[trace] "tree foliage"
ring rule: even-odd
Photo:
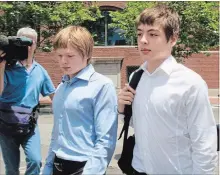
[[[0,4],[0,34],[8,35],[15,35],[18,29],[25,26],[29,26],[35,29],[38,33],[38,45],[45,51],[51,51],[51,38],[62,28],[72,24],[77,25],[81,25],[87,28],[92,34],[96,42],[104,38],[103,17],[95,1],[91,2],[69,1],[2,1]],[[134,23],[134,20],[143,9],[154,6],[158,3],[164,3],[173,8],[178,12],[181,18],[181,29],[178,42],[173,50],[174,56],[181,59],[187,57],[193,53],[206,50],[219,45],[219,2],[191,1],[169,1],[165,2],[151,1],[130,1],[126,2],[126,8],[120,11],[110,12],[111,20],[112,24],[109,25],[112,29],[117,28],[123,29],[124,33],[123,34],[129,44],[136,45],[136,31]]]
[[[219,46],[219,9],[219,2],[192,1],[183,1],[151,2],[136,2],[127,2],[127,6],[124,10],[115,12],[111,12],[110,16],[111,15],[113,22],[110,27],[116,28],[120,28],[125,31],[124,35],[130,43],[136,38],[136,31],[134,22],[139,13],[146,8],[151,7],[160,3],[165,3],[170,7],[174,9],[179,13],[181,20],[181,29],[179,39],[176,45],[173,50],[173,55],[181,60],[184,58],[186,58],[193,53],[197,53],[200,51],[205,51],[213,47]]]
[[[0,9],[1,13],[0,18],[0,24],[1,22],[0,28],[1,34],[7,35],[15,35],[18,29],[25,26],[29,26],[35,29],[38,33],[38,45],[45,51],[51,51],[51,37],[55,34],[62,28],[72,24],[77,25],[85,24],[90,21],[95,21],[102,17],[100,11],[98,7],[95,3],[85,3],[78,1],[79,2],[67,1],[40,1],[42,2],[36,1],[11,1],[9,2],[0,2]]]

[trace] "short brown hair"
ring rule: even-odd
[[[88,62],[89,64],[92,57],[93,48],[94,44],[94,41],[90,33],[86,28],[79,26],[68,26],[57,33],[53,41],[53,46],[55,50],[59,48],[67,48],[68,44],[79,51],[83,57],[88,57]]]
[[[161,26],[164,30],[166,37],[167,41],[169,41],[170,37],[174,36],[175,35],[179,36],[180,20],[178,13],[176,12],[172,9],[165,5],[158,5],[152,8],[148,8],[142,11],[138,17],[137,16],[135,23],[137,29],[139,25],[143,24],[152,25],[156,24],[160,24]]]

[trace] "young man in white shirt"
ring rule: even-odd
[[[118,99],[118,110],[121,115],[124,111],[124,105],[132,105],[133,112],[132,117],[135,135],[135,145],[133,155],[132,165],[135,174],[212,174],[217,164],[217,138],[216,125],[208,96],[208,89],[204,80],[195,72],[176,62],[171,54],[173,46],[176,44],[179,32],[179,17],[177,13],[165,6],[157,6],[157,7],[146,9],[137,17],[136,21],[138,48],[141,58],[146,62],[139,68],[144,70],[136,91],[127,85],[119,92]]]

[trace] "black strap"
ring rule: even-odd
[[[40,102],[38,102],[38,103],[33,109],[34,114],[36,111],[39,112],[40,104]]]
[[[129,127],[129,123],[132,115],[132,105],[125,105],[124,113],[125,115],[124,120],[124,124],[119,137],[118,140],[120,139],[123,133],[124,133],[124,139],[123,148],[125,144],[124,144],[127,139],[128,131]],[[133,88],[135,90],[139,82],[142,75],[143,71],[144,70],[140,69],[136,71],[133,76],[130,82],[129,81],[129,86]]]
[[[31,116],[30,121],[33,125],[33,126],[37,124],[38,117],[37,113],[41,112],[40,111],[40,102],[33,108],[32,113],[32,118]]]

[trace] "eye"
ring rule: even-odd
[[[154,37],[159,35],[152,33],[150,33],[150,36]]]
[[[141,33],[137,33],[137,36],[141,36],[143,34]]]
[[[73,55],[68,55],[69,58],[73,58],[75,56]]]

